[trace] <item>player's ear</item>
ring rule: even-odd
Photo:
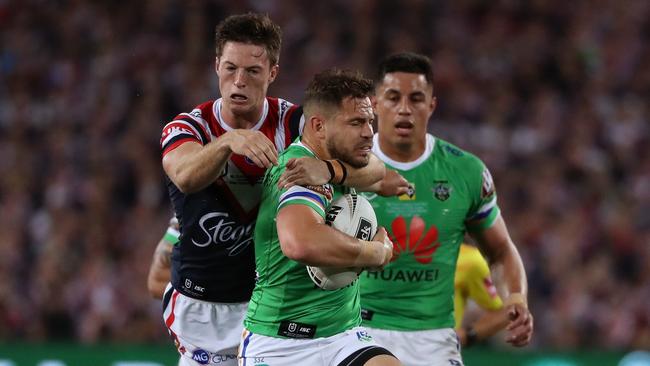
[[[310,117],[309,121],[312,131],[314,131],[315,132],[317,136],[321,137],[325,136],[326,127],[324,118],[320,115],[314,115]]]
[[[430,113],[432,114],[435,110],[437,106],[437,99],[434,95],[434,97],[432,97],[431,102],[429,108],[430,106]]]
[[[273,82],[277,76],[277,75],[279,71],[279,65],[277,64],[273,66],[272,66],[270,70],[269,83],[269,84]]]
[[[376,95],[372,95],[371,97],[370,95],[370,98],[373,110],[376,110],[377,104],[377,100]]]
[[[219,71],[219,65],[220,59],[217,55],[215,58],[215,72],[218,73]]]

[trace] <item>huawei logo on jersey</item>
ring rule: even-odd
[[[406,221],[403,216],[398,216],[391,224],[392,235],[391,238],[394,244],[392,261],[395,261],[403,253],[413,253],[416,260],[423,265],[431,262],[434,253],[440,245],[438,238],[438,229],[433,225],[424,233],[426,228],[424,220],[418,216],[413,216],[407,229]]]
[[[225,212],[213,212],[205,215],[199,220],[199,226],[203,234],[198,238],[192,238],[192,243],[199,247],[205,247],[213,243],[225,245],[229,256],[235,256],[244,250],[253,240],[252,236],[254,221],[245,225],[237,224],[235,221],[229,220],[229,214]]]

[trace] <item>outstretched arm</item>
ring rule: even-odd
[[[368,187],[378,182],[384,178],[386,169],[383,162],[373,154],[370,154],[368,165],[362,168],[355,168],[339,160],[334,161],[330,161],[334,170],[334,176],[332,175],[327,163],[322,160],[307,157],[291,159],[286,163],[286,169],[283,173],[278,182],[278,186],[282,189],[291,187],[295,185],[313,185],[317,186],[332,182],[337,184],[343,179],[342,185],[355,188]],[[339,164],[344,166],[342,169]]]
[[[187,194],[197,192],[212,183],[220,176],[227,161],[233,153],[243,155],[247,157],[260,167],[267,168],[277,163],[277,152],[272,142],[262,132],[243,129],[231,130],[213,141],[205,145],[192,141],[186,142],[166,153],[163,158],[163,167],[166,173],[172,181],[182,192]]]

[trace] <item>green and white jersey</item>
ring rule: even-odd
[[[268,170],[264,178],[262,198],[254,234],[255,251],[257,278],[244,324],[247,329],[254,333],[281,338],[309,338],[328,337],[345,331],[359,325],[361,321],[358,281],[344,288],[332,291],[326,291],[319,288],[312,282],[304,265],[285,256],[281,249],[275,221],[278,211],[283,207],[289,205],[304,205],[311,208],[325,219],[326,210],[332,199],[333,189],[331,185],[308,188],[297,186],[286,189],[279,189],[277,183],[280,176],[285,169],[286,162],[291,158],[314,157],[313,152],[300,142],[295,142],[279,156],[279,165]]]
[[[492,226],[499,214],[491,175],[482,162],[475,156],[431,135],[427,135],[425,153],[413,162],[403,163],[393,161],[381,152],[377,135],[375,135],[373,151],[390,168],[397,170],[410,184],[411,188],[408,194],[396,197],[383,197],[372,194],[366,194],[375,210],[379,225],[386,228],[394,244],[394,257],[382,272],[362,273],[360,280],[364,325],[375,328],[394,330],[421,330],[454,327],[454,274],[460,246],[466,231],[482,230]]]

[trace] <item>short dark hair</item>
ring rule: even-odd
[[[225,44],[230,41],[263,46],[266,50],[271,66],[278,64],[280,54],[282,33],[280,27],[271,20],[267,15],[252,13],[231,15],[217,25],[215,32],[216,53],[217,57],[221,57]]]
[[[431,59],[429,57],[419,54],[411,52],[404,52],[390,55],[383,59],[379,64],[376,80],[377,85],[382,82],[386,74],[390,73],[399,72],[411,73],[424,75],[428,84],[433,86],[433,68]]]
[[[374,93],[374,88],[372,80],[363,77],[361,73],[354,71],[333,68],[316,74],[308,86],[303,104],[304,109],[308,114],[312,114],[312,109],[317,107],[332,108],[338,108],[342,105],[342,101],[347,97],[358,98],[370,97]]]

